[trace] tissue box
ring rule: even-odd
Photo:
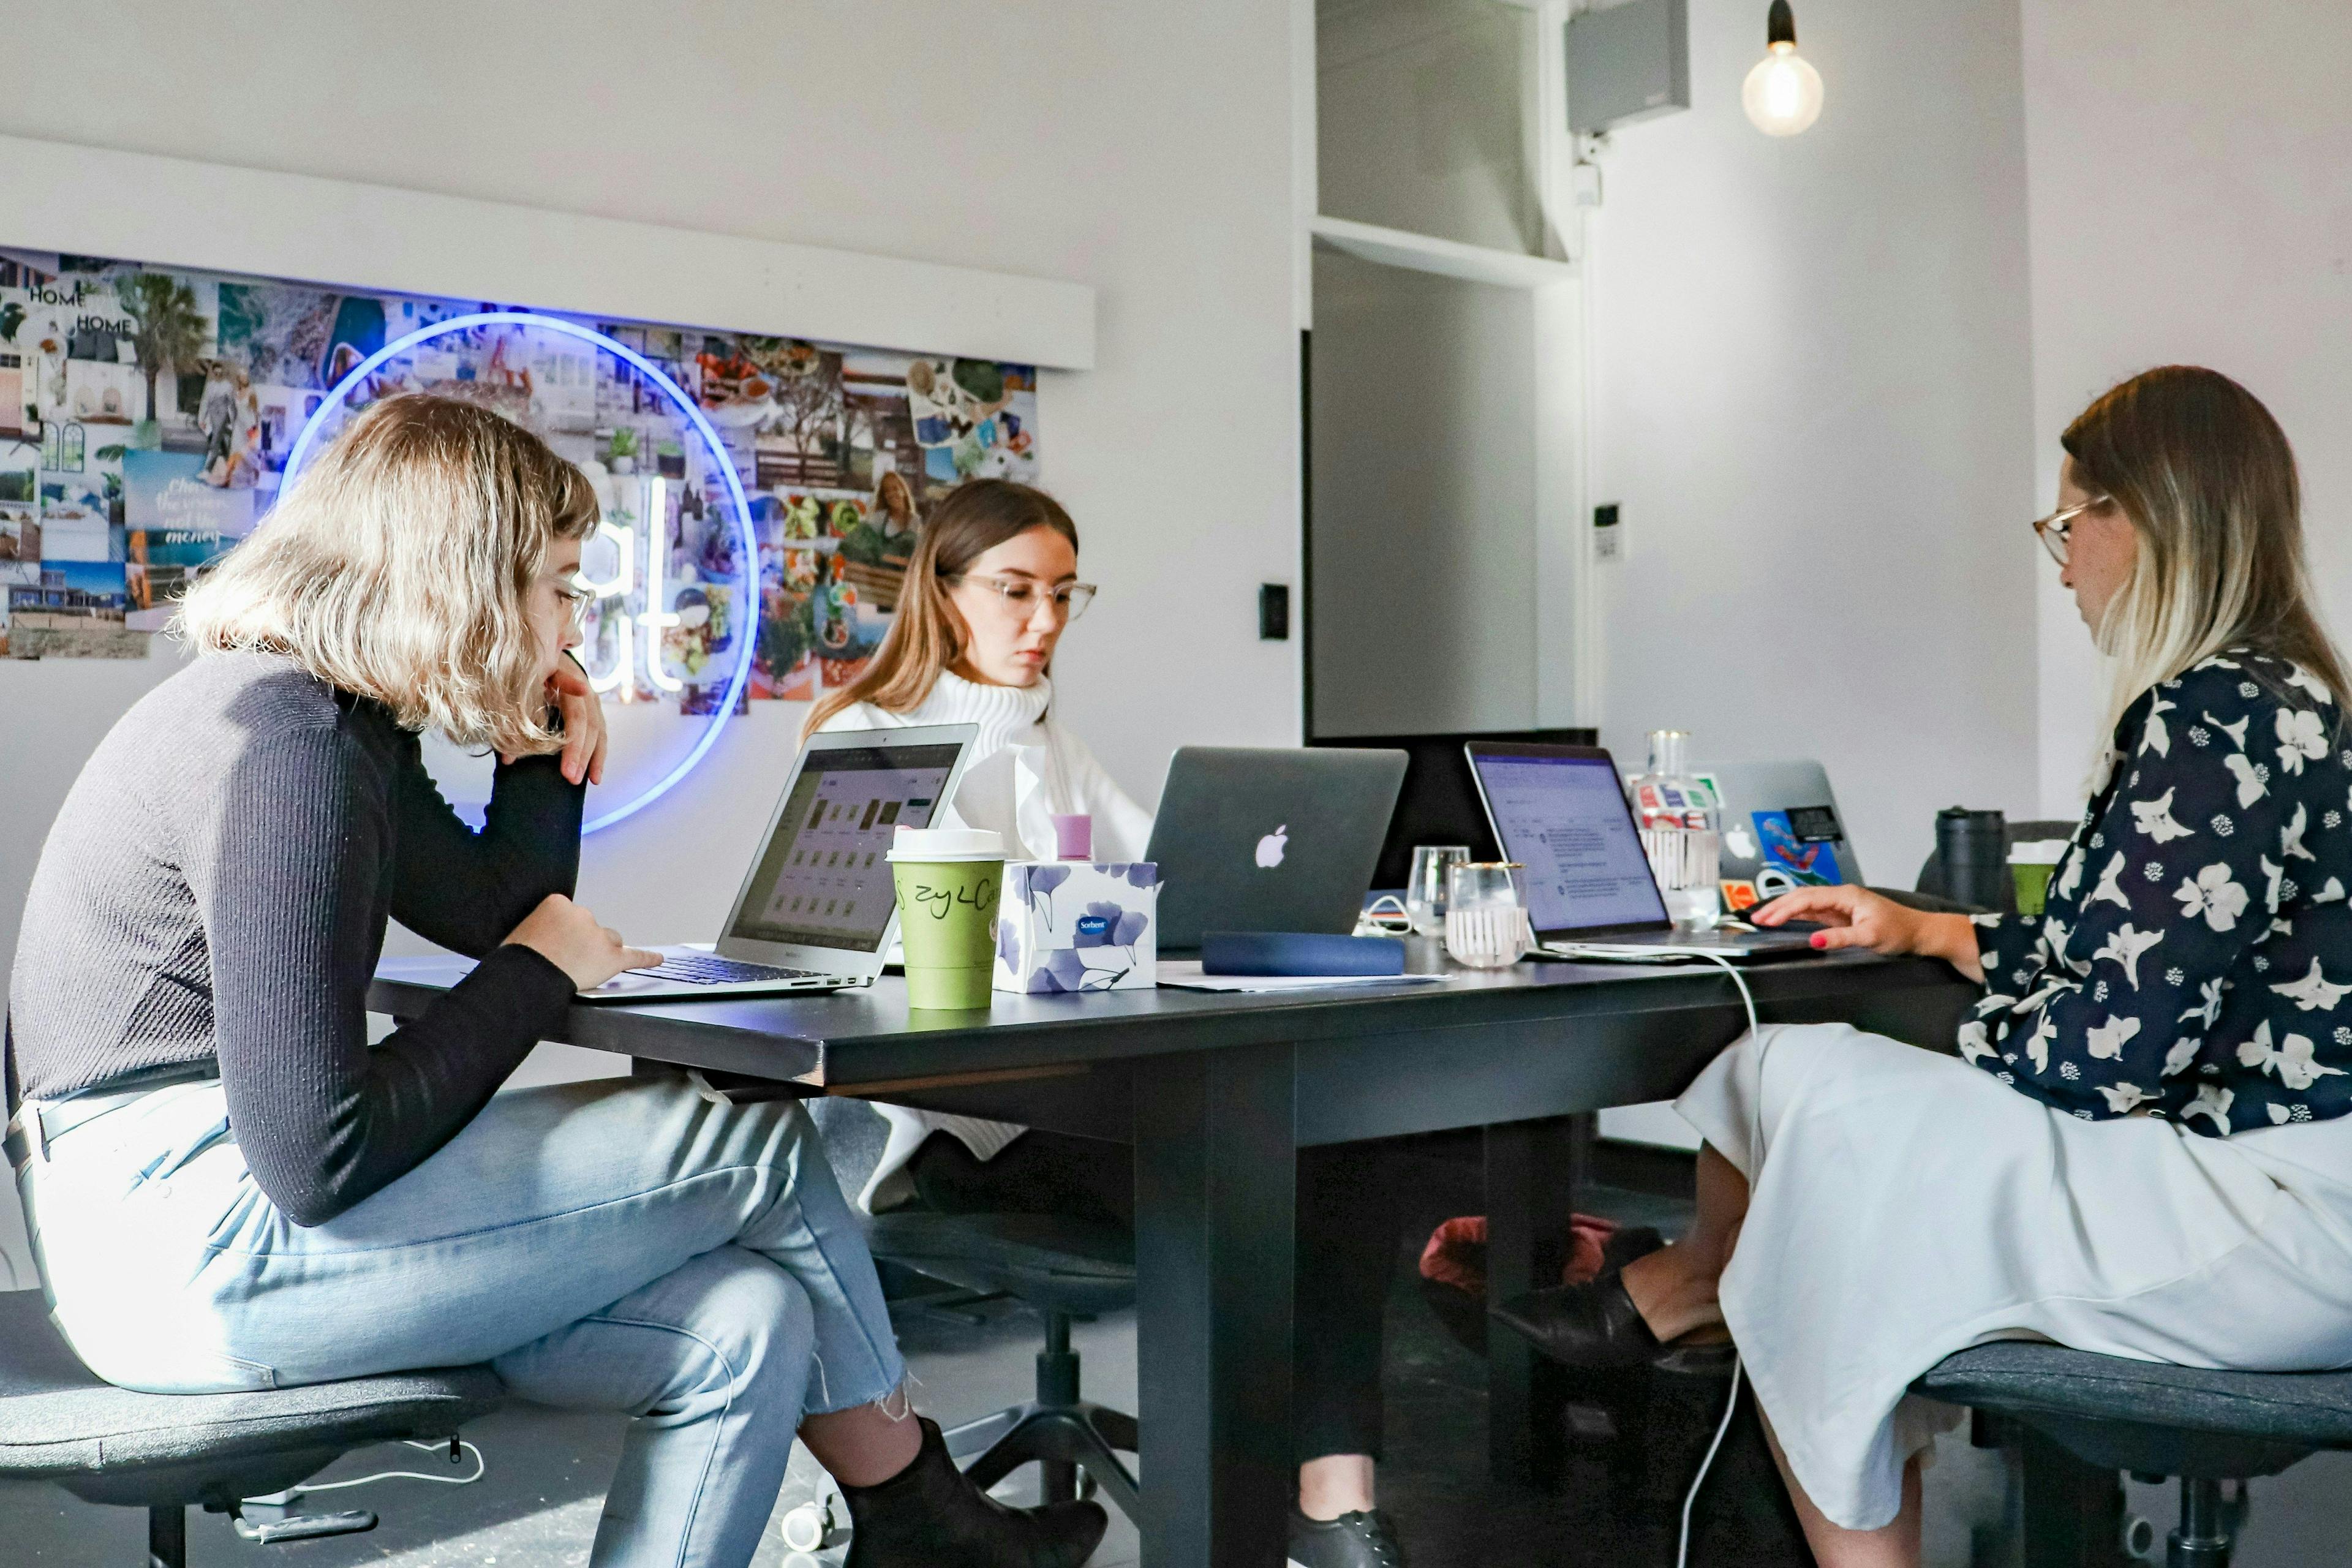
[[[1153,863],[1014,862],[1005,868],[998,922],[994,988],[1025,994],[1055,994],[1150,987],[1156,984],[1156,910],[1159,879]]]

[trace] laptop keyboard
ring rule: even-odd
[[[656,978],[695,984],[712,984],[824,979],[819,972],[772,966],[702,954],[670,955],[657,967],[633,972]]]

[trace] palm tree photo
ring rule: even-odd
[[[139,366],[144,376],[147,395],[146,420],[151,426],[157,420],[156,401],[157,382],[162,370],[193,365],[201,355],[209,325],[198,310],[194,290],[185,281],[165,274],[140,273],[121,284],[118,290],[122,308],[133,323],[132,341]]]

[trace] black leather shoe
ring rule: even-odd
[[[1294,1504],[1288,1519],[1288,1568],[1404,1568],[1404,1556],[1387,1515],[1377,1510],[1347,1512],[1328,1522],[1307,1519]]]
[[[1108,1518],[1100,1505],[1089,1500],[1055,1503],[1031,1509],[1010,1508],[976,1489],[948,1456],[939,1427],[929,1419],[921,1419],[922,1445],[917,1458],[897,1476],[871,1487],[842,1487],[853,1525],[852,1543],[844,1568],[1077,1568],[1090,1556],[1107,1529]]]
[[[1567,1365],[1590,1369],[1628,1368],[1648,1362],[1662,1348],[1622,1286],[1621,1276],[1612,1270],[1586,1284],[1531,1292],[1489,1309],[1492,1318],[1529,1340],[1543,1355]]]

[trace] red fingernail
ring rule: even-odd
[[[1816,948],[1825,948],[1827,944],[1825,933],[1816,932],[1811,935],[1810,939],[1811,945]]]

